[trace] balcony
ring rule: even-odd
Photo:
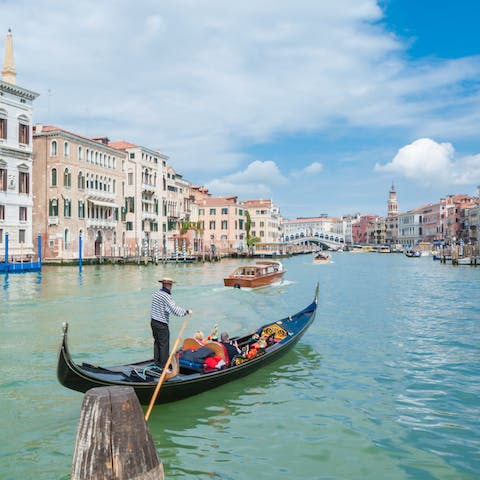
[[[142,219],[150,219],[154,220],[158,219],[158,214],[153,212],[144,212],[146,211],[142,212]]]
[[[57,225],[59,224],[59,220],[58,217],[49,217],[48,220],[48,225]]]
[[[118,222],[116,221],[104,219],[96,218],[98,219],[92,218],[87,218],[86,221],[87,228],[95,228],[108,229],[112,229],[116,228]]]
[[[142,192],[144,192],[155,193],[157,189],[156,185],[146,184],[147,183],[142,183]]]
[[[107,203],[114,202],[116,199],[116,194],[109,192],[104,191],[90,188],[88,188],[87,193],[88,191],[88,196],[86,200],[92,201],[93,202],[98,201],[109,202]]]

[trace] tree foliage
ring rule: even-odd
[[[190,230],[193,230],[201,234],[203,234],[203,230],[201,226],[201,222],[195,222],[185,221],[184,223],[183,221],[180,230],[181,235],[183,235]]]

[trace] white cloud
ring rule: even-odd
[[[270,198],[274,188],[288,183],[288,179],[281,173],[275,162],[271,161],[254,161],[248,165],[246,169],[226,176],[222,178],[214,179],[206,185],[214,196],[233,195],[237,195],[243,199],[252,198]]]
[[[421,138],[401,148],[391,162],[384,165],[376,164],[375,171],[397,174],[426,185],[432,185],[436,183],[447,185],[467,185],[480,180],[480,154],[455,161],[455,151],[451,143],[438,143],[428,138]]]
[[[405,44],[391,32],[377,0],[355,0],[279,2],[275,0],[228,2],[221,0],[156,0],[104,2],[85,0],[76,2],[5,0],[1,3],[0,28],[0,53],[3,49],[3,34],[12,26],[18,85],[40,93],[34,104],[34,121],[55,124],[86,136],[107,136],[113,140],[125,140],[161,151],[169,157],[169,163],[189,180],[207,182],[231,194],[241,193],[236,186],[245,190],[256,183],[227,181],[229,172],[245,172],[252,157],[248,152],[256,145],[281,143],[283,138],[295,139],[307,136],[342,142],[342,157],[359,159],[358,150],[365,152],[360,160],[350,162],[351,173],[356,168],[359,175],[369,172],[374,142],[368,137],[373,130],[379,138],[410,138],[444,138],[455,144],[462,139],[477,140],[480,117],[480,98],[476,85],[480,76],[480,56],[441,60],[441,55],[413,62],[405,52]],[[323,171],[303,145],[264,156],[273,159],[282,171],[305,173],[305,183]],[[280,185],[265,180],[257,181],[258,193],[276,192]],[[369,144],[359,146],[359,133]],[[455,180],[466,182],[468,177],[457,175]],[[334,171],[330,164],[324,175]],[[355,137],[348,148],[351,132]],[[385,143],[374,148],[389,148]]]
[[[303,170],[304,173],[309,174],[315,174],[319,173],[323,170],[323,166],[321,163],[317,162],[313,162],[305,168]]]

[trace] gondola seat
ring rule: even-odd
[[[182,350],[196,350],[205,344],[203,344],[203,343],[194,338],[186,338],[183,343],[181,349]]]
[[[195,339],[187,338],[183,343],[182,348],[178,354],[180,367],[184,370],[199,372],[206,372],[206,367],[204,361],[202,361],[204,349],[209,349],[212,353],[206,357],[210,356],[214,356],[219,359],[223,360],[223,365],[229,366],[229,358],[225,346],[218,342],[210,342],[203,344]],[[201,358],[197,358],[196,352],[201,348],[203,350]]]
[[[181,350],[197,350],[201,347],[206,347],[212,350],[214,354],[221,357],[228,365],[229,361],[228,355],[225,347],[220,342],[210,341],[206,343],[202,343],[194,338],[186,338],[182,345]]]

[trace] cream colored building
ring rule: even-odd
[[[167,166],[166,191],[167,189],[164,210],[167,217],[167,229],[165,233],[165,238],[166,250],[168,255],[174,254],[180,251],[185,251],[189,248],[184,241],[181,233],[183,224],[191,221],[191,215],[192,211],[191,206],[193,200],[190,189],[190,183],[186,180],[170,166]]]
[[[122,219],[125,223],[125,240],[124,244],[129,256],[134,255],[155,257],[162,255],[164,234],[167,228],[167,219],[163,207],[166,200],[167,190],[167,157],[159,152],[124,141],[109,142],[109,146],[126,154],[124,177],[122,184],[122,194],[125,198],[125,202],[121,209]]]
[[[16,259],[24,259],[33,256],[36,245],[36,228],[32,232],[33,204],[32,145],[32,102],[39,94],[16,85],[16,73],[14,65],[12,34],[9,30],[6,41],[4,62],[0,84],[0,261],[3,261],[5,254],[5,240],[8,232],[9,248],[9,257]]]
[[[126,233],[121,217],[121,208],[124,204],[123,186],[127,157],[125,152],[108,147],[108,139],[91,139],[55,126],[44,126],[40,124],[34,127],[33,144],[33,227],[35,232],[41,233],[44,256],[45,260],[65,261],[78,259],[81,252],[82,258],[98,258],[104,256],[123,256],[125,252],[123,247],[126,243]],[[80,253],[80,235],[82,239],[82,249]]]
[[[260,238],[260,242],[263,243],[275,244],[281,242],[283,224],[283,220],[278,206],[274,205],[271,199],[259,199],[255,200],[249,200],[241,202],[242,206],[249,212],[251,223],[250,236]]]

